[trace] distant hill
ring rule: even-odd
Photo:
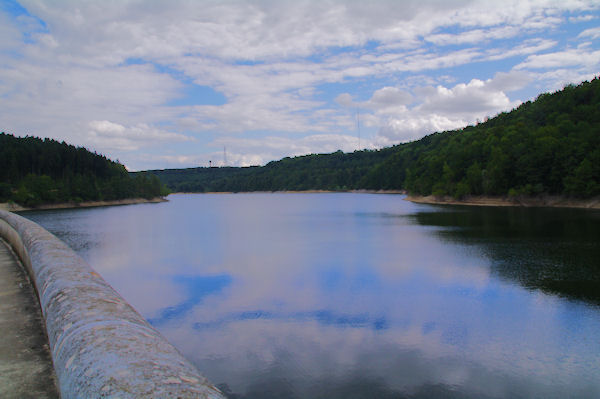
[[[153,170],[147,172],[155,175],[173,191],[178,192],[271,191],[296,190],[300,191],[313,189],[332,190],[346,190],[356,188],[359,181],[377,165],[383,162],[395,151],[392,147],[376,151],[358,151],[351,153],[344,153],[340,151],[329,154],[315,154],[273,161],[262,167],[244,167],[240,168],[232,167]]]
[[[590,82],[567,86],[562,91],[542,94],[533,102],[528,101],[512,111],[503,113],[483,123],[456,130],[431,134],[419,140],[379,150],[301,156],[272,162],[262,167],[234,168],[201,168],[154,170],[148,172],[157,176],[173,191],[194,192],[226,191],[333,190],[368,189],[407,190],[412,194],[425,195],[449,195],[458,198],[469,195],[514,196],[535,196],[545,194],[584,198],[600,195],[600,80],[596,78]]]
[[[140,174],[132,178],[123,165],[108,159],[104,156],[91,152],[84,148],[70,145],[53,140],[30,137],[19,138],[10,134],[0,133],[0,202],[12,201],[23,206],[34,206],[65,202],[104,201],[134,198],[152,198],[169,193],[156,176]]]

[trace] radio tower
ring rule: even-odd
[[[358,149],[360,152],[361,146],[360,127],[360,115],[359,110],[357,107],[356,112],[357,125],[358,143]]]

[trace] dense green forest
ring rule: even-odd
[[[600,80],[596,78],[590,82],[567,86],[559,92],[542,94],[533,102],[529,101],[510,112],[502,113],[484,123],[457,130],[431,134],[419,140],[375,151],[358,151],[351,153],[316,154],[275,161],[261,167],[235,168],[197,168],[148,171],[160,178],[171,190],[188,192],[229,191],[321,190],[379,189],[394,190],[405,189],[414,194],[425,195],[448,195],[460,198],[469,195],[513,196],[533,196],[545,194],[584,198],[600,195]]]
[[[155,175],[137,174],[132,178],[122,164],[110,160],[105,157],[81,148],[52,140],[29,137],[20,138],[9,134],[0,133],[0,202],[12,201],[21,205],[30,206],[62,202],[77,202],[101,200],[114,200],[139,197],[151,198],[167,194],[166,188]]]

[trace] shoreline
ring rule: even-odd
[[[406,195],[403,200],[419,204],[440,205],[475,206],[492,207],[542,207],[588,209],[600,209],[600,197],[583,200],[555,196],[533,197],[520,197],[512,198],[504,197],[470,196],[460,200],[447,196],[442,197],[430,196],[407,195],[405,190],[371,190],[361,189],[359,190],[336,191],[326,190],[310,190],[260,191],[238,192],[177,192],[168,195],[181,194],[263,194],[326,194],[341,193]],[[132,198],[119,200],[101,201],[90,201],[77,203],[73,202],[46,204],[34,207],[26,207],[13,203],[0,203],[0,210],[15,212],[38,210],[82,208],[139,204],[168,202],[168,198],[156,197],[151,199],[139,198]]]
[[[75,208],[85,208],[94,207],[111,206],[126,205],[148,203],[154,203],[167,202],[168,199],[161,197],[156,197],[151,199],[139,198],[133,198],[118,200],[101,201],[71,202],[49,204],[45,204],[34,207],[26,207],[13,203],[0,203],[0,210],[15,212],[35,210],[66,209]]]
[[[319,194],[342,193],[374,194],[406,194],[406,190],[373,190],[360,189],[356,190],[345,190],[341,191],[327,190],[291,190],[269,191],[250,191],[228,192],[175,192],[168,195],[191,194],[212,194],[210,195],[219,194],[308,194],[315,193]]]
[[[482,206],[493,207],[539,207],[562,208],[593,209],[600,209],[600,198],[597,197],[585,200],[581,200],[556,196],[530,197],[518,197],[514,198],[500,197],[488,197],[484,196],[470,197],[460,200],[449,197],[423,196],[409,195],[403,199],[414,203],[438,205]]]

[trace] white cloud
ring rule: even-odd
[[[581,15],[573,17],[569,17],[569,22],[574,23],[591,21],[592,20],[597,19],[597,16],[591,15],[592,14],[589,14],[585,15]]]
[[[479,114],[482,112],[494,112],[512,105],[510,101],[504,92],[496,90],[490,90],[490,84],[477,79],[473,79],[467,84],[459,84],[450,89],[440,86],[436,87],[432,93],[426,97],[425,102],[421,105],[420,110],[425,111],[438,112],[456,114]]]
[[[516,69],[539,69],[558,68],[578,66],[588,66],[595,69],[600,63],[600,50],[592,51],[578,48],[576,49],[572,49],[539,55],[537,54],[528,56],[526,60],[514,67]]]
[[[352,96],[348,93],[342,93],[337,96],[335,100],[338,104],[344,107],[353,107],[356,105],[353,101]]]
[[[337,96],[335,100],[341,106],[348,108],[364,108],[379,111],[393,109],[400,106],[401,107],[405,105],[410,104],[413,99],[412,95],[406,91],[396,87],[387,86],[375,91],[369,100],[362,102],[354,101],[349,93],[343,93]]]
[[[141,147],[163,142],[172,142],[193,141],[193,138],[180,134],[157,129],[144,124],[139,124],[135,126],[126,127],[122,125],[105,120],[100,121],[91,121],[89,124],[89,141],[102,148],[131,151],[137,150]]]
[[[579,34],[578,37],[583,38],[589,38],[593,40],[600,38],[600,27],[596,28],[591,28],[584,31]]]
[[[511,101],[504,92],[521,89],[531,79],[527,74],[520,72],[499,73],[492,79],[485,81],[474,79],[467,84],[460,83],[451,88],[440,85],[436,87],[421,87],[416,90],[419,103],[411,108],[397,109],[395,113],[380,113],[381,120],[377,138],[377,144],[386,145],[413,140],[430,133],[458,128],[471,124],[488,116],[493,116],[499,112],[509,110],[519,105],[519,101]]]
[[[487,55],[483,58],[489,61],[500,60],[523,55],[533,54],[556,46],[557,42],[553,40],[535,39],[530,39],[517,46],[509,48],[494,48],[487,51]]]
[[[534,79],[528,72],[520,71],[512,71],[507,73],[505,72],[498,72],[494,77],[494,78],[486,82],[487,87],[491,90],[505,92],[503,93],[519,90],[524,87]]]
[[[447,33],[443,34],[436,34],[430,35],[425,38],[428,41],[438,45],[476,44],[484,41],[511,38],[522,32],[517,26],[504,26],[487,29],[476,29],[470,30],[456,34],[451,34]]]
[[[367,102],[367,106],[374,108],[386,108],[392,106],[405,105],[409,104],[412,100],[412,96],[408,93],[402,90],[395,87],[385,87],[374,92],[372,98]]]

